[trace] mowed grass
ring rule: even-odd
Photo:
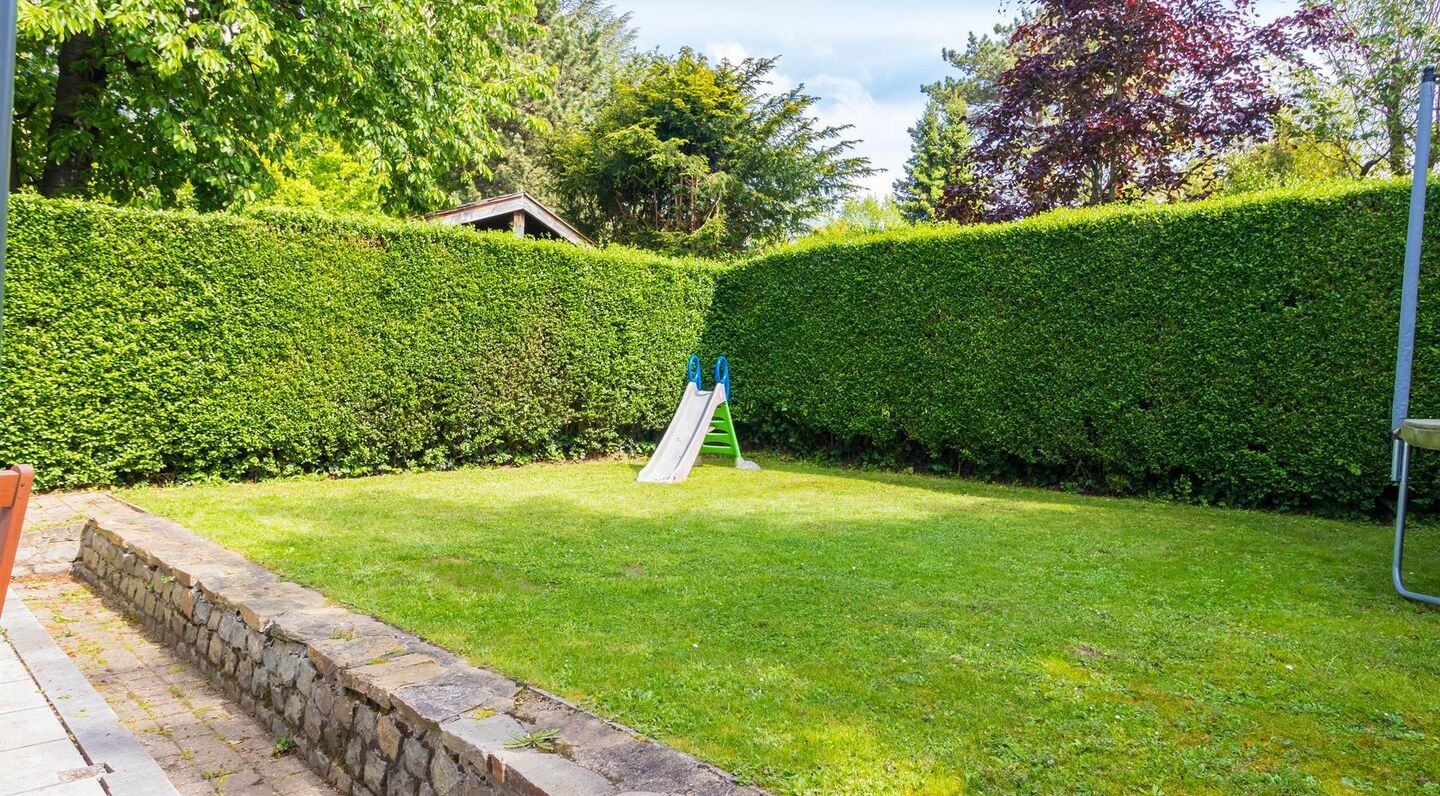
[[[760,473],[701,466],[680,486],[636,485],[637,462],[607,462],[312,481],[135,490],[126,496],[252,557],[272,569],[519,679],[546,687],[780,793],[1440,793],[1440,614],[1395,597],[1388,581],[1389,530],[1381,526],[1132,500],[1090,498],[944,478],[855,472],[763,459]],[[1438,558],[1417,547],[1416,569]]]

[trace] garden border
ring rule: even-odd
[[[109,598],[120,603],[277,735],[289,737],[308,764],[340,790],[353,796],[420,796],[493,793],[526,795],[671,793],[702,796],[763,793],[737,783],[731,775],[548,693],[467,664],[453,654],[377,620],[334,605],[318,593],[287,581],[173,522],[112,497],[94,504],[96,514],[83,528],[77,572]],[[558,731],[555,753],[507,747],[507,740],[541,729]]]

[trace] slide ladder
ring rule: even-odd
[[[738,460],[743,459],[739,446],[731,415],[728,400],[718,405],[710,421],[710,430],[705,434],[700,452],[705,453],[730,455]]]
[[[728,362],[723,356],[716,360],[714,389],[702,389],[700,360],[697,355],[689,359],[687,383],[680,403],[656,450],[637,478],[640,483],[675,483],[685,480],[701,453],[733,455],[737,469],[759,469],[758,465],[743,459],[729,403],[730,385]]]

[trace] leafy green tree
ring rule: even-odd
[[[1311,131],[1297,121],[1293,110],[1285,110],[1277,120],[1275,132],[1263,143],[1238,150],[1226,157],[1219,170],[1220,194],[1231,195],[1286,186],[1313,180],[1334,180],[1354,177],[1347,164],[1348,159],[1344,151],[1330,142],[1316,138]]]
[[[593,122],[562,137],[555,148],[556,185],[571,218],[596,238],[670,252],[721,255],[791,238],[805,230],[808,221],[830,209],[857,187],[856,180],[874,173],[867,159],[848,154],[854,143],[844,138],[845,127],[821,126],[811,113],[817,99],[798,88],[776,93],[767,91],[774,58],[713,62],[687,48],[672,59],[656,53],[635,57],[633,65],[615,76],[610,99]]]
[[[337,143],[310,139],[287,154],[284,162],[270,166],[275,188],[260,200],[261,204],[289,207],[315,208],[328,211],[380,215],[384,213],[384,180],[370,164],[361,161],[345,152]]]
[[[116,200],[170,206],[192,189],[195,204],[205,210],[255,199],[272,179],[265,163],[278,161],[305,132],[327,137],[376,166],[384,176],[387,206],[413,211],[442,200],[441,177],[454,163],[483,162],[499,150],[494,121],[517,116],[523,99],[544,92],[548,77],[533,59],[512,59],[501,42],[524,39],[535,27],[533,0],[385,0],[298,0],[258,3],[242,0],[27,0],[20,4],[15,146],[12,155],[16,185],[33,187],[46,196],[74,193]]]
[[[952,171],[962,160],[972,141],[971,131],[966,121],[966,106],[963,100],[937,97],[932,94],[921,117],[909,131],[911,138],[911,154],[905,165],[905,175],[894,183],[893,189],[903,215],[913,221],[934,221]]]
[[[912,225],[893,196],[878,197],[872,194],[861,196],[847,198],[815,228],[806,238],[839,238],[905,228]]]
[[[1015,62],[1008,44],[1013,25],[996,25],[993,36],[971,34],[964,50],[944,49],[941,56],[960,73],[921,87],[928,99],[923,115],[909,131],[912,140],[910,157],[905,166],[904,176],[896,181],[893,188],[902,213],[912,221],[935,220],[946,185],[967,179],[966,174],[951,174],[958,169],[963,170],[964,155],[973,142],[972,117],[995,99],[995,80]]]
[[[535,57],[557,76],[550,95],[523,103],[524,117],[502,121],[498,126],[501,149],[481,171],[458,186],[454,195],[455,203],[526,190],[548,204],[557,205],[549,149],[556,134],[586,123],[604,101],[613,77],[633,51],[636,34],[628,13],[621,13],[599,0],[539,0],[537,17],[542,33],[509,45],[517,57]]]
[[[1299,121],[1313,138],[1331,150],[1349,176],[1364,177],[1374,174],[1408,175],[1413,155],[1415,118],[1420,65],[1440,62],[1440,4],[1432,0],[1322,0],[1307,0],[1310,6],[1330,7],[1348,36],[1331,41],[1319,50],[1323,60],[1318,67],[1303,74],[1299,82]]]

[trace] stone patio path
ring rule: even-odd
[[[25,578],[16,584],[19,593],[36,617],[170,777],[180,794],[214,794],[282,796],[334,796],[336,792],[294,755],[276,754],[285,745],[181,660],[156,643],[83,584],[67,575]]]

